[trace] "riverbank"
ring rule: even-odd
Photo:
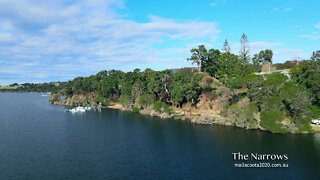
[[[320,133],[320,125],[317,125],[311,124],[312,130],[317,133]]]
[[[133,105],[131,106],[125,107],[119,103],[109,103],[109,105],[102,107],[124,111],[132,111],[144,115],[162,118],[163,119],[173,118],[175,119],[186,120],[196,124],[209,125],[216,124],[228,126],[234,126],[242,128],[251,129],[255,129],[266,130],[257,124],[251,125],[245,121],[239,121],[233,113],[229,112],[225,113],[223,98],[217,99],[215,101],[209,100],[211,98],[204,94],[199,97],[199,102],[195,105],[188,103],[180,107],[170,106],[168,107],[169,111],[163,111],[163,107],[157,110],[156,110],[151,106],[140,107],[138,108]],[[65,99],[60,99],[58,94],[54,94],[51,96],[50,101],[52,104],[68,106],[90,106],[96,108],[100,105],[95,102],[96,96],[92,93],[86,95],[82,94],[74,95]],[[227,116],[222,116],[223,113]]]
[[[232,108],[227,109],[223,107],[223,99],[218,99],[209,103],[207,97],[205,95],[201,95],[199,101],[195,106],[190,104],[186,104],[183,106],[178,108],[170,105],[170,112],[162,112],[156,111],[151,107],[138,108],[134,106],[125,107],[119,103],[112,103],[102,108],[106,108],[113,109],[124,111],[130,111],[144,115],[148,116],[157,117],[164,119],[170,118],[183,120],[189,121],[196,124],[204,125],[208,125],[217,124],[227,126],[233,126],[241,128],[250,129],[258,129],[264,131],[269,131],[260,125],[260,115],[256,113],[247,112],[250,108],[248,105],[247,99],[244,99],[239,102],[235,108],[240,109],[241,113],[235,113]],[[90,106],[96,108],[100,105],[98,104],[94,104],[96,96],[94,94],[82,95],[75,95],[71,97],[64,99],[59,99],[58,95],[53,94],[50,99],[51,104],[70,106],[75,106],[79,105],[84,106]],[[313,125],[310,126],[313,132],[318,133],[320,132],[320,127]],[[290,127],[290,120],[286,119],[282,123]],[[294,129],[288,133],[301,133]],[[253,118],[253,122],[251,119],[251,122],[249,118]],[[308,133],[307,131],[302,133]]]
[[[193,112],[186,110],[188,109],[180,108],[171,108],[173,109],[170,113],[158,112],[149,108],[145,108],[147,109],[141,109],[137,112],[143,115],[151,116],[154,117],[158,117],[162,119],[175,118],[173,119],[187,120],[193,123],[198,124],[208,125],[217,124],[228,126],[234,126],[233,122],[230,120],[217,114],[211,114],[208,112],[204,112],[200,113],[199,111],[197,112]],[[132,109],[129,109],[125,108],[120,104],[117,103],[112,105],[106,106],[106,107],[110,109],[114,109],[124,111],[132,111]]]
[[[124,109],[122,105],[120,104],[115,104],[111,105],[108,105],[107,108],[112,109],[123,110]]]

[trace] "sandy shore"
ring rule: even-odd
[[[320,131],[320,125],[315,125],[311,124],[311,126],[314,131],[319,133]]]
[[[111,105],[107,106],[107,108],[114,109],[119,109],[119,110],[123,109],[123,106],[120,104],[113,104],[115,105]]]

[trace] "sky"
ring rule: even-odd
[[[125,71],[131,71],[136,68],[162,70],[168,68],[191,67],[191,63],[186,60],[190,55],[190,49],[202,44],[209,48],[221,49],[225,38],[229,41],[233,53],[238,54],[241,34],[246,33],[250,44],[251,54],[257,53],[264,49],[272,49],[274,53],[273,63],[282,62],[288,60],[310,58],[313,51],[320,49],[320,1],[316,0],[273,0],[263,1],[241,0],[141,0],[57,0],[53,1],[33,0],[0,0],[0,85],[7,85],[12,83],[37,82],[67,81],[79,76],[87,76],[95,74],[100,71],[114,69]]]

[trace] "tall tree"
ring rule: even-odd
[[[271,49],[267,49],[263,51],[261,51],[262,53],[262,57],[264,62],[268,61],[268,62],[272,63],[273,51]]]
[[[208,56],[207,61],[205,61],[203,65],[205,72],[209,73],[210,75],[216,77],[217,79],[216,75],[217,71],[221,68],[221,64],[220,57],[221,52],[217,49],[210,49],[208,52]]]
[[[231,50],[228,42],[226,38],[225,41],[223,45],[222,51],[226,53],[230,53],[230,49]]]
[[[208,60],[208,52],[204,45],[199,45],[198,48],[194,48],[189,51],[192,53],[191,57],[186,60],[192,61],[192,64],[197,64],[198,68],[199,68],[199,72],[202,72],[204,69],[204,65]]]
[[[244,33],[243,33],[240,40],[241,47],[240,48],[239,55],[240,59],[243,64],[248,64],[250,60],[250,49],[248,39],[246,34]]]
[[[318,51],[314,51],[312,55],[311,60],[320,60],[320,50],[316,50]]]

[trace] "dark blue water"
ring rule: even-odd
[[[156,118],[152,118],[132,113],[113,110],[107,110],[100,112],[88,112],[84,114],[73,114],[64,112],[64,107],[48,104],[48,98],[36,93],[0,93],[0,179],[40,179],[168,179],[273,179],[320,179],[320,135],[284,135],[274,134],[258,131],[251,131],[233,127],[215,126],[203,126],[195,125],[185,121],[173,120],[163,120]],[[235,168],[231,152],[281,154],[288,154],[289,160],[285,162],[289,164],[289,168]]]

